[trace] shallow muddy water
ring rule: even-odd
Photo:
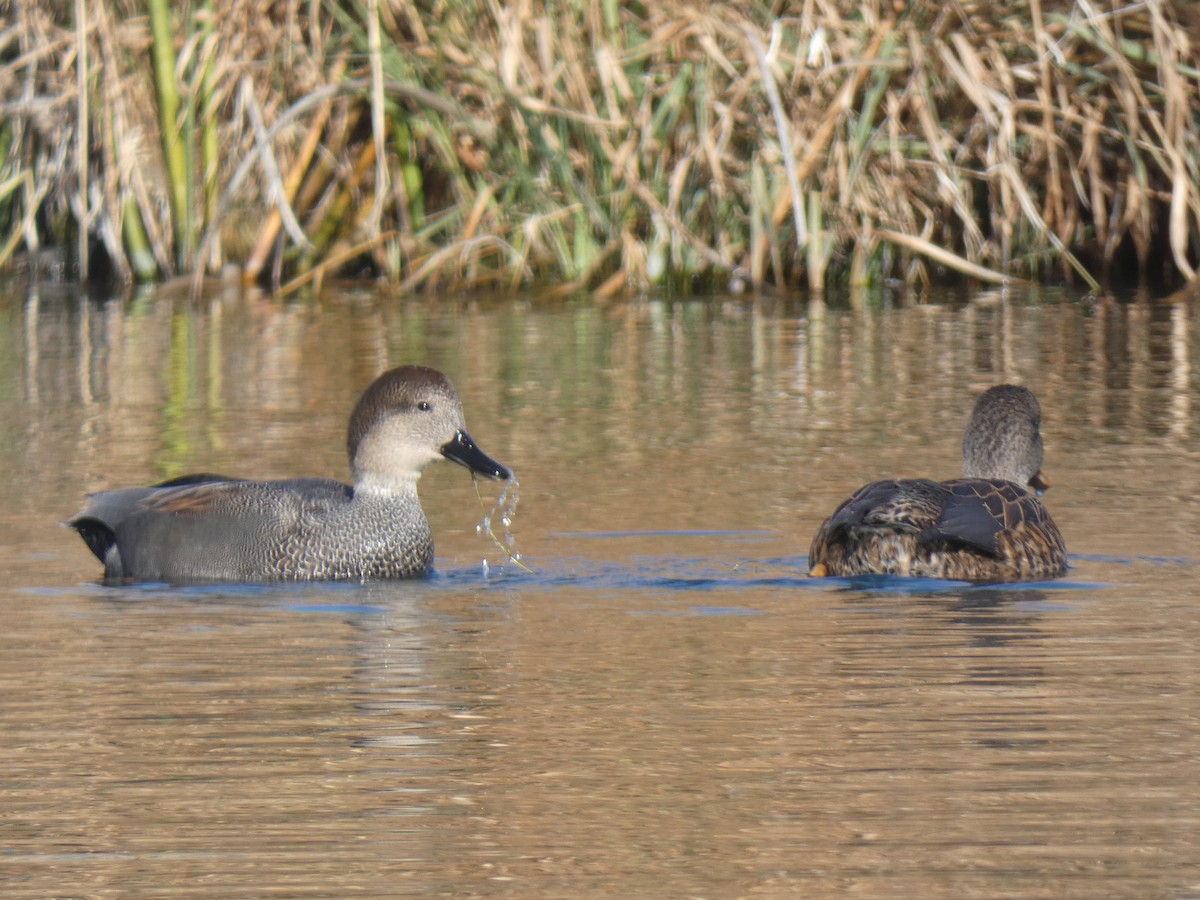
[[[216,293],[197,303],[160,292],[123,303],[58,290],[0,298],[0,457],[3,461],[0,632],[0,884],[6,897],[160,896],[867,897],[1186,897],[1200,895],[1200,616],[1196,585],[1200,523],[1200,323],[1194,309],[1145,301],[1093,302],[1058,293],[949,296],[916,307],[855,310],[773,300],[639,301],[621,304],[388,300],[360,290],[293,304]],[[83,542],[60,525],[89,491],[209,470],[255,477],[346,476],[345,421],[357,393],[382,369],[408,361],[441,367],[460,388],[472,437],[521,481],[512,537],[532,573],[517,570],[476,526],[484,514],[465,469],[447,464],[428,469],[420,490],[437,539],[438,573],[428,581],[358,586],[107,587]],[[1001,587],[890,579],[812,580],[804,576],[808,541],[819,522],[860,482],[889,475],[955,475],[962,427],[978,390],[1005,380],[1033,387],[1043,403],[1048,505],[1066,538],[1073,568],[1063,580]],[[480,484],[488,506],[499,486]]]

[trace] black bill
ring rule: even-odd
[[[488,456],[479,449],[467,432],[459,430],[452,439],[441,447],[441,453],[447,458],[463,465],[474,472],[499,480],[506,480],[512,476],[510,470]]]

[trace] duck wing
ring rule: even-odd
[[[307,507],[324,507],[333,502],[348,502],[354,494],[351,487],[335,480],[318,478],[304,478],[262,482],[228,478],[205,474],[179,478],[140,490],[143,495],[136,501],[137,512],[177,515],[222,514],[244,514],[258,510],[294,508],[298,513]],[[110,494],[122,494],[126,491],[114,491]]]
[[[91,495],[86,508],[65,523],[77,531],[96,557],[105,564],[107,578],[164,579],[222,577],[248,566],[258,566],[263,547],[297,532],[328,507],[350,501],[353,489],[335,480],[312,478],[262,483],[207,474],[180,477],[155,486],[114,490]]]
[[[1016,484],[1005,480],[977,479],[959,479],[942,483],[946,491],[937,521],[918,535],[919,546],[939,542],[965,545],[990,556],[999,558],[1005,555],[1002,537],[1029,528],[1043,528],[1050,521],[1048,513],[1037,498]]]
[[[860,488],[838,508],[821,529],[831,539],[860,530],[891,530],[919,534],[935,527],[948,492],[943,484],[928,479],[896,479],[870,483]]]

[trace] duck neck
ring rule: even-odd
[[[375,474],[358,475],[354,482],[355,498],[366,500],[391,501],[417,498],[418,472],[411,475],[396,475],[382,476]]]

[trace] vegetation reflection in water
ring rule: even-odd
[[[1200,458],[1192,451],[1200,419],[1200,329],[1191,307],[1020,294],[939,295],[909,308],[882,298],[858,308],[766,298],[562,304],[402,300],[352,292],[292,305],[238,295],[96,302],[46,291],[0,300],[0,513],[5,519],[0,751],[7,765],[4,874],[30,897],[110,889],[162,893],[203,884],[230,897],[274,893],[571,896],[913,896],[1178,896],[1196,885],[1198,622],[1194,609]],[[439,553],[431,579],[348,586],[101,587],[86,549],[56,524],[87,490],[209,468],[258,476],[343,474],[347,406],[376,373],[403,361],[435,365],[455,379],[477,439],[520,472],[520,507],[510,531],[532,575],[504,560],[475,526],[485,512],[502,542],[503,506],[484,485],[482,511],[459,471],[433,466],[421,482]],[[804,552],[815,526],[854,485],[890,474],[956,473],[962,423],[978,389],[1003,380],[1033,385],[1043,400],[1049,504],[1069,543],[1071,572],[1054,582],[1007,586],[806,578]]]
[[[1009,380],[1034,386],[1045,408],[1046,471],[1055,487],[1046,498],[1074,553],[1124,551],[1089,513],[1109,476],[1078,478],[1079,463],[1107,468],[1112,440],[1127,446],[1132,432],[1148,436],[1145,452],[1166,459],[1186,450],[1197,429],[1194,353],[1197,325],[1188,305],[1078,301],[1056,294],[984,293],[906,309],[886,301],[861,311],[767,299],[642,301],[603,307],[587,304],[431,303],[358,293],[310,303],[279,303],[227,294],[195,302],[165,294],[154,303],[85,300],[44,290],[22,305],[5,304],[1,352],[27,405],[14,421],[33,414],[79,434],[53,448],[72,457],[48,474],[79,473],[79,492],[210,469],[263,477],[345,473],[340,434],[349,402],[383,367],[400,362],[423,362],[451,373],[488,444],[523,473],[527,485],[518,538],[523,556],[544,557],[540,535],[567,531],[768,529],[804,547],[815,526],[854,485],[891,474],[944,476],[957,471],[957,433],[977,389]],[[441,490],[438,473],[429,473],[422,501],[442,521],[461,521],[462,492]],[[41,427],[31,434],[30,460],[52,459]],[[1166,470],[1152,458],[1142,475],[1166,481]],[[1179,540],[1159,551],[1186,556]],[[300,451],[293,437],[302,428],[309,434]],[[72,404],[83,404],[83,425],[77,424]]]

